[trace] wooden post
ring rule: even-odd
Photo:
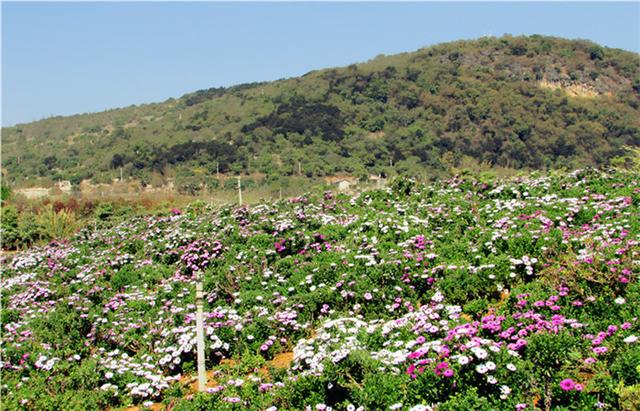
[[[197,270],[196,277],[196,328],[197,350],[197,361],[198,383],[199,391],[204,392],[206,387],[207,379],[206,375],[205,358],[204,324],[203,315],[203,298],[204,300],[202,272]]]
[[[282,187],[280,187],[279,192],[279,200],[282,200]]]
[[[216,162],[216,176],[219,181],[219,162]]]
[[[241,180],[240,176],[237,177],[238,189],[238,198],[239,206],[242,206],[242,193],[241,184]]]
[[[298,174],[301,175],[302,175],[301,168],[301,163],[302,162],[298,161]]]

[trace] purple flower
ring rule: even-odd
[[[599,346],[593,348],[593,352],[597,355],[603,354],[607,352],[608,350],[609,349],[605,346]]]
[[[574,389],[575,387],[575,382],[571,379],[564,379],[566,380],[562,380],[559,385],[562,390],[566,391],[570,391]]]

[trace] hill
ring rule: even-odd
[[[216,187],[215,173],[265,175],[271,178],[292,175],[320,176],[342,174],[364,177],[371,174],[439,174],[453,167],[492,167],[540,169],[604,164],[621,153],[622,145],[640,145],[640,71],[638,54],[604,47],[588,41],[537,36],[490,38],[452,42],[392,56],[379,56],[366,63],[315,71],[298,78],[202,90],[164,102],[67,117],[58,117],[2,129],[3,170],[13,185],[42,185],[55,180],[110,182],[121,174],[155,186],[173,177],[182,190],[198,191],[203,183]]]

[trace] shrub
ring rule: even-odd
[[[41,230],[40,235],[46,239],[56,239],[68,237],[76,231],[79,225],[76,219],[75,213],[64,208],[63,208],[56,212],[53,205],[49,204],[37,213],[36,221]]]

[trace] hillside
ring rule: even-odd
[[[638,54],[607,48],[585,41],[538,36],[506,37],[447,43],[393,56],[380,56],[368,62],[345,67],[313,71],[299,78],[202,90],[160,103],[130,107],[98,113],[53,118],[2,129],[2,167],[12,185],[41,185],[57,180],[108,182],[121,174],[156,186],[173,177],[179,188],[198,190],[202,182],[215,187],[215,172],[260,174],[272,177],[300,174],[308,176],[347,174],[358,176],[399,173],[411,175],[440,174],[452,167],[489,166],[536,169],[605,164],[620,153],[622,145],[640,145],[640,71]]]

